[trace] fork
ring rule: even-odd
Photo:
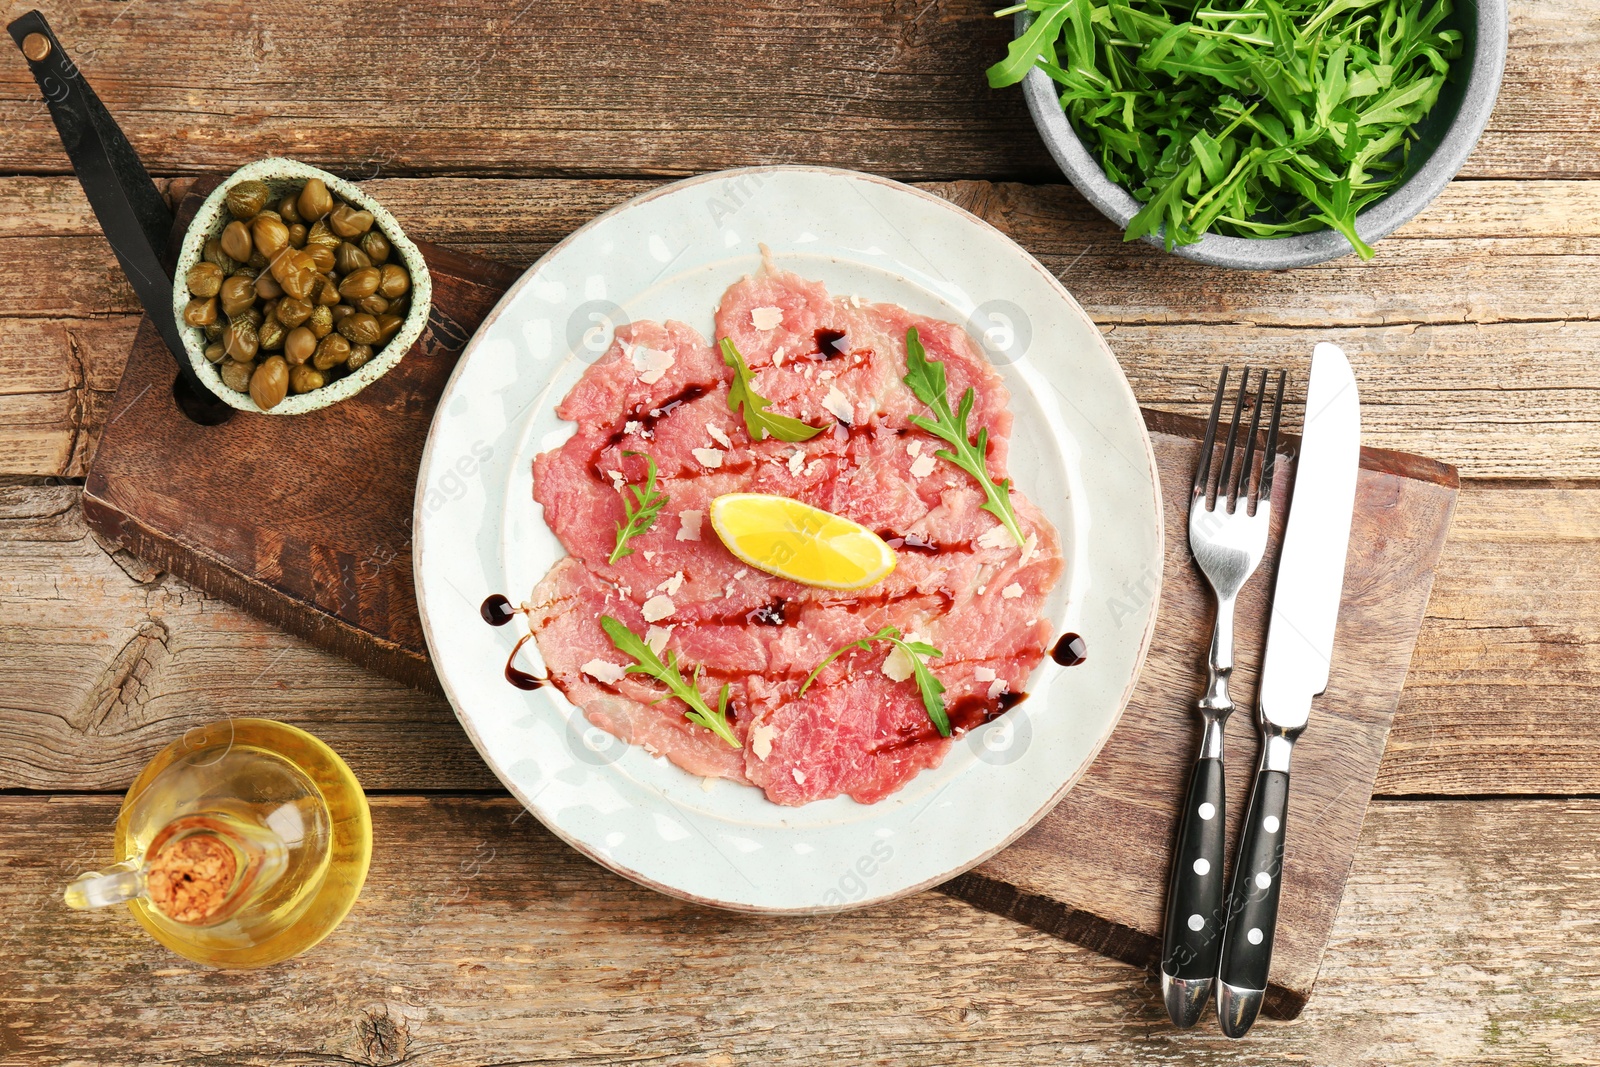
[[[1234,619],[1237,597],[1264,557],[1270,523],[1273,470],[1286,373],[1278,370],[1268,432],[1257,475],[1255,464],[1262,411],[1267,404],[1268,370],[1261,370],[1248,432],[1240,448],[1240,424],[1250,392],[1250,367],[1242,376],[1214,489],[1210,482],[1219,417],[1228,388],[1229,368],[1222,368],[1196,469],[1189,512],[1189,543],[1196,562],[1214,591],[1217,609],[1209,655],[1207,688],[1196,707],[1204,728],[1180,820],[1169,881],[1161,966],[1163,998],[1173,1023],[1184,1028],[1194,1026],[1205,1006],[1215,980],[1225,920],[1223,879],[1225,806],[1223,743],[1225,722],[1235,707],[1228,688],[1234,663]]]

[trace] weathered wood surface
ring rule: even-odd
[[[1346,345],[1364,386],[1366,443],[1435,456],[1460,467],[1465,477],[1600,478],[1600,312],[1592,296],[1600,277],[1600,181],[1588,182],[1457,182],[1430,210],[1381,245],[1378,258],[1268,274],[1219,270],[1128,244],[1069,187],[956,182],[928,185],[1004,229],[1055,271],[1105,330],[1144,405],[1199,415],[1207,407],[1215,365],[1222,360],[1303,362],[1315,338],[1329,336]],[[109,402],[132,340],[137,304],[74,181],[61,178],[0,178],[0,472],[82,476],[99,429],[113,417]],[[654,183],[451,179],[383,180],[371,187],[416,237],[523,267],[584,221]]]
[[[1115,732],[1090,768],[1059,806],[1016,842],[946,887],[954,896],[1138,965],[1152,964],[1159,958],[1166,878],[1199,729],[1193,711],[1214,612],[1214,595],[1192,562],[1187,540],[1189,483],[1200,456],[1200,420],[1147,415],[1164,499],[1166,546],[1157,628],[1136,689]],[[1264,1013],[1293,1019],[1310,997],[1343,890],[1456,500],[1454,471],[1410,455],[1367,451],[1358,477],[1328,698],[1318,702],[1312,725],[1295,745],[1294,784],[1285,821],[1291,840],[1280,871],[1283,889]],[[1232,694],[1241,709],[1253,709],[1271,596],[1267,582],[1250,582],[1238,600]],[[1237,840],[1259,744],[1247,711],[1228,733],[1226,762],[1234,771],[1224,814],[1229,840]],[[1275,573],[1293,476],[1275,484],[1272,527],[1260,573]],[[1011,745],[1026,737],[1019,722],[1010,728]],[[1293,455],[1300,440],[1288,438],[1285,451]]]
[[[76,504],[79,490],[68,486],[0,486],[0,734],[0,788],[107,790],[123,787],[167,740],[218,714],[262,714],[305,725],[335,745],[371,789],[486,789],[494,784],[445,703],[352,667],[167,576],[151,576],[133,560],[111,558],[90,538]],[[1597,793],[1600,787],[1600,640],[1600,492],[1578,488],[1496,488],[1467,485],[1461,496],[1379,776],[1379,793]]]
[[[0,797],[0,866],[9,873],[0,906],[0,1066],[143,1062],[209,1065],[640,1063],[683,1065],[884,1063],[1018,1065],[1064,1062],[1211,1066],[1263,1062],[1379,1067],[1408,1062],[1479,1067],[1600,1064],[1593,944],[1600,931],[1600,801],[1378,802],[1370,812],[1317,996],[1296,1023],[1261,1022],[1245,1044],[1222,1038],[1211,1020],[1187,1033],[1167,1025],[1153,976],[934,893],[849,915],[819,918],[754,918],[703,910],[626,883],[558,843],[509,799],[384,797],[373,802],[377,847],[367,888],[347,922],[309,955],[261,973],[211,972],[161,950],[124,913],[73,914],[59,904],[60,886],[78,870],[108,862],[115,798]]]
[[[597,4],[562,0],[507,6],[472,0],[404,0],[373,7],[292,0],[247,8],[166,0],[53,2],[39,4],[92,84],[155,173],[227,171],[245,161],[284,152],[347,174],[678,175],[753,163],[824,162],[910,178],[966,177],[1048,179],[1056,175],[1016,90],[989,90],[982,72],[1005,52],[1011,21],[993,19],[994,0],[851,0],[823,5],[695,0]],[[1525,0],[1512,4],[1511,47],[1500,101],[1466,173],[1474,177],[1600,177],[1600,121],[1589,104],[1600,92],[1600,5],[1594,0]],[[23,64],[0,65],[0,172],[65,172],[67,162]]]
[[[421,243],[417,247],[429,266],[433,295],[425,329],[397,366],[350,400],[296,418],[235,418],[220,426],[199,426],[182,415],[172,394],[173,359],[150,321],[143,322],[112,404],[118,419],[105,427],[80,503],[98,539],[370,669],[421,688],[438,685],[427,656],[412,575],[413,508],[417,473],[438,400],[464,346],[519,273],[503,264]],[[184,198],[173,233],[181,233],[215,179]],[[286,457],[312,457],[315,474],[291,461]]]

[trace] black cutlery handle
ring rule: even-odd
[[[1170,874],[1161,969],[1170,976],[1187,980],[1212,978],[1216,975],[1223,925],[1225,776],[1221,759],[1201,757],[1193,766],[1177,835]]]
[[[1242,1037],[1253,1022],[1267,988],[1281,888],[1289,781],[1289,774],[1282,770],[1265,769],[1258,771],[1241,830],[1227,903],[1228,914],[1218,974],[1222,986],[1218,992],[1219,1015],[1225,1033],[1232,1037]]]

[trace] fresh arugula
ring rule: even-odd
[[[825,657],[810,674],[800,688],[798,696],[802,696],[824,669],[850,649],[868,650],[873,642],[888,642],[900,651],[912,664],[914,676],[927,714],[941,736],[950,737],[951,729],[943,700],[944,686],[927,666],[922,656],[943,656],[940,650],[925,642],[904,640],[900,631],[894,625],[889,625],[872,635],[841,647]]]
[[[693,683],[684,679],[679,669],[676,653],[669,650],[665,663],[647,643],[614,617],[602,615],[599,623],[618,651],[638,661],[626,668],[627,673],[644,673],[666,686],[672,695],[688,706],[684,717],[709,730],[735,748],[742,747],[728,724],[729,685],[725,682],[721,687],[717,711],[712,711],[699,691],[701,668],[696,666]]]
[[[973,477],[985,492],[987,500],[981,507],[995,516],[1013,536],[1019,546],[1026,544],[1009,498],[1011,489],[1010,479],[993,480],[988,472],[986,461],[988,440],[986,428],[980,428],[975,441],[969,438],[968,421],[976,397],[970,386],[963,395],[957,412],[952,413],[948,399],[947,379],[942,361],[928,360],[916,327],[907,330],[907,373],[904,380],[919,400],[932,410],[937,417],[934,421],[921,416],[910,416],[911,423],[951,444],[953,450],[940,449],[935,455],[956,465]]]
[[[786,442],[800,442],[808,440],[827,427],[809,425],[800,420],[766,411],[771,402],[757,393],[753,386],[753,376],[742,356],[728,337],[720,340],[720,348],[724,361],[734,372],[734,381],[730,387],[727,401],[730,411],[742,413],[747,431],[752,439],[758,441],[770,436]]]
[[[1060,86],[1060,103],[1109,178],[1126,186],[1143,205],[1124,230],[1126,241],[1160,232],[1168,249],[1197,241],[1209,230],[1242,237],[1274,237],[1331,227],[1344,235],[1363,260],[1374,253],[1355,231],[1356,215],[1401,182],[1417,123],[1431,111],[1463,42],[1460,30],[1440,28],[1452,8],[1451,0],[1223,0],[1208,4],[1176,4],[1163,0],[1028,0],[996,14],[1033,11],[1034,21],[987,74],[991,87],[1015,84],[1037,65]]]
[[[623,457],[643,456],[647,466],[646,479],[642,486],[637,484],[625,486],[620,490],[627,523],[616,523],[616,543],[607,563],[614,565],[620,559],[634,553],[628,542],[634,537],[648,531],[654,524],[663,506],[669,501],[669,496],[658,491],[658,470],[656,461],[648,454],[624,450]],[[629,490],[634,496],[629,500]]]

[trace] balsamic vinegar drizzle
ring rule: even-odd
[[[504,673],[507,681],[515,687],[525,690],[536,690],[542,687],[548,680],[528,673],[514,666],[516,656],[525,643],[533,636],[529,633],[522,636],[513,648],[507,660]]]
[[[514,665],[517,656],[521,649],[532,636],[531,632],[519,638],[508,657],[504,670],[505,679],[516,688],[532,691],[538,689],[551,680],[524,671]],[[507,597],[501,594],[492,594],[483,601],[480,607],[480,615],[488,625],[497,627],[505,625],[524,609],[513,606]]]
[[[493,594],[484,600],[480,608],[480,615],[489,625],[498,627],[507,624],[517,613],[517,609],[512,606],[508,598],[501,594]]]
[[[1052,649],[1051,656],[1060,665],[1070,667],[1082,664],[1087,658],[1087,644],[1079,634],[1069,632],[1063,634]]]
[[[848,338],[845,332],[823,328],[815,330],[814,335],[816,346],[816,353],[826,360],[830,360],[848,352]]]

